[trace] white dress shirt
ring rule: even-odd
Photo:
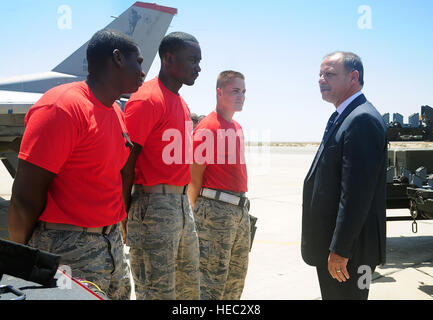
[[[350,103],[354,101],[357,97],[361,95],[362,93],[363,92],[359,91],[358,92],[354,94],[347,99],[337,107],[336,111],[338,112],[338,115],[335,120],[336,121]]]

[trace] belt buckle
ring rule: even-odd
[[[112,228],[113,225],[111,225],[103,227],[102,232],[102,234],[107,235],[111,232]]]
[[[247,198],[243,197],[240,197],[239,203],[238,206],[243,207],[245,207],[246,206]]]
[[[250,206],[250,202],[248,198],[246,197],[242,197],[241,200],[242,204],[241,206],[249,211]]]

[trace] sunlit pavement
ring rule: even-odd
[[[258,217],[257,230],[250,257],[248,273],[242,300],[276,300],[321,299],[315,268],[306,265],[301,258],[300,248],[301,224],[302,183],[313,159],[316,147],[298,147],[247,148],[247,160],[249,179],[249,190],[248,195],[251,200],[251,214]],[[370,300],[389,300],[406,299],[428,300],[433,298],[433,221],[418,221],[418,233],[412,233],[411,221],[387,222],[387,264],[376,269],[370,291]],[[11,192],[12,180],[4,167],[0,165],[0,237],[7,238],[7,207]],[[409,215],[409,210],[389,210],[387,215]]]

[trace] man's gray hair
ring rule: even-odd
[[[352,52],[337,51],[329,54],[324,57],[326,58],[337,54],[341,54],[343,57],[343,64],[347,72],[358,71],[359,75],[359,82],[362,87],[364,84],[364,70],[362,62],[360,57]]]

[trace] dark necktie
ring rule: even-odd
[[[325,131],[322,141],[324,141],[328,134],[331,128],[334,123],[335,119],[338,115],[338,113],[336,110],[331,116],[328,121]]]

